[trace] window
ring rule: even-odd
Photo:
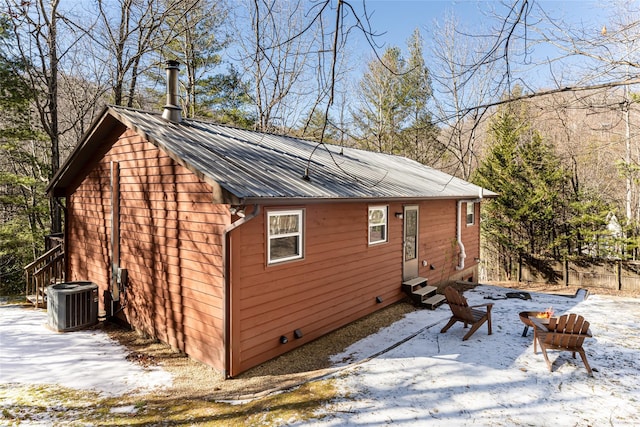
[[[388,241],[387,240],[387,206],[375,206],[369,207],[368,226],[369,244],[374,244]]]
[[[302,236],[303,222],[303,210],[288,210],[286,211],[276,211],[268,212],[268,263],[271,264],[302,258],[303,234]]]
[[[475,203],[471,202],[467,202],[466,205],[467,208],[466,213],[466,224],[469,225],[474,225],[475,223]]]

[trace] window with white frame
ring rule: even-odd
[[[466,224],[469,225],[474,225],[475,223],[475,203],[473,202],[467,202],[466,205]]]
[[[369,206],[368,221],[368,227],[369,245],[385,242],[387,241],[387,206]]]
[[[268,212],[268,263],[270,264],[303,258],[303,210],[272,211]]]

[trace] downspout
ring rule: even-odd
[[[63,273],[65,282],[68,281],[70,276],[68,270],[67,272],[68,266],[67,258],[68,254],[67,248],[68,240],[68,232],[67,234],[68,226],[67,228],[68,220],[68,209],[66,205],[67,199],[68,201],[68,196],[65,196],[65,204],[63,205],[59,197],[54,197],[54,202],[60,207],[63,214],[63,231],[62,229],[63,237],[63,250],[64,256],[63,261],[64,265],[64,269]]]
[[[224,370],[223,374],[225,379],[229,379],[231,352],[229,339],[231,334],[230,330],[231,326],[230,318],[231,304],[230,297],[231,283],[229,275],[230,243],[230,233],[237,228],[259,215],[261,211],[261,205],[254,205],[254,209],[252,213],[232,223],[225,228],[223,232],[222,248],[223,258],[224,301],[223,331],[224,351]]]
[[[457,267],[456,265],[456,270],[459,271],[463,270],[465,266],[465,260],[466,256],[465,247],[462,241],[462,211],[461,209],[462,203],[477,203],[481,202],[483,195],[483,190],[481,187],[479,190],[479,197],[475,199],[458,200],[457,205],[457,219],[456,236],[457,244],[460,249],[459,261]]]

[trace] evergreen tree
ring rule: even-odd
[[[45,134],[36,131],[31,121],[31,105],[33,94],[29,86],[23,79],[24,64],[17,58],[9,56],[10,49],[0,49],[0,80],[2,87],[0,94],[0,294],[16,294],[23,290],[24,284],[22,267],[32,261],[42,248],[44,237],[48,228],[48,200],[44,195],[49,169],[47,162],[40,154],[46,152],[47,147]],[[6,16],[0,16],[0,45],[9,46],[12,39],[7,29],[8,22]]]
[[[518,257],[529,254],[548,254],[552,250],[559,227],[557,214],[564,210],[565,197],[563,197],[568,177],[552,148],[536,131],[532,130],[526,119],[526,110],[520,103],[503,108],[497,113],[490,127],[492,143],[488,156],[479,166],[473,179],[475,183],[498,193],[499,197],[486,203],[482,225],[484,237],[495,246],[502,260],[505,272],[509,275]]]
[[[216,80],[211,78],[212,71],[222,63],[221,52],[228,43],[227,38],[222,29],[224,20],[228,17],[223,2],[216,2],[209,0],[187,0],[179,2],[172,8],[167,8],[172,12],[167,17],[164,24],[168,42],[161,47],[164,57],[171,59],[176,58],[184,65],[184,73],[186,77],[183,81],[185,92],[183,112],[186,117],[200,117],[208,115],[210,106],[206,94],[212,90],[210,84]]]
[[[402,155],[428,164],[435,158],[437,129],[432,122],[432,115],[428,108],[428,102],[432,95],[431,82],[428,69],[425,64],[423,54],[423,42],[420,32],[416,29],[409,41],[409,58],[405,60],[400,49],[396,47],[390,47],[385,51],[380,60],[376,59],[369,62],[367,70],[360,81],[360,102],[352,114],[355,125],[361,137],[360,144],[365,149],[392,154]]]
[[[251,130],[254,126],[257,118],[252,112],[253,105],[250,94],[250,84],[244,81],[235,67],[230,66],[227,73],[216,74],[203,80],[201,84],[203,91],[201,99],[201,103],[209,109],[209,113],[204,115],[209,115],[217,122],[231,125]]]
[[[406,102],[406,87],[403,83],[402,75],[405,71],[405,61],[399,48],[391,47],[386,50],[382,56],[380,61],[376,60],[369,62],[368,67],[359,84],[361,101],[357,109],[352,113],[355,125],[362,136],[361,145],[368,150],[392,154],[399,154],[403,151],[400,139],[402,126],[407,118],[409,113]]]
[[[307,127],[303,130],[299,131],[301,137],[312,139],[319,142],[322,136],[323,142],[335,144],[339,141],[339,133],[330,115],[327,119],[324,111],[320,111],[318,108],[310,112],[310,116],[307,121]]]
[[[574,255],[594,257],[603,257],[618,256],[622,241],[619,236],[615,236],[607,228],[611,217],[612,207],[595,194],[582,193],[577,195],[574,200],[569,203],[569,215],[567,219],[565,232],[558,240],[558,246],[562,255]]]
[[[402,77],[405,88],[408,114],[408,123],[403,132],[403,155],[425,164],[433,164],[441,155],[444,147],[438,145],[437,139],[438,129],[433,123],[432,114],[428,107],[428,103],[433,94],[432,90],[430,73],[425,63],[423,52],[423,46],[424,42],[419,30],[417,28],[408,41],[409,55],[406,74]]]

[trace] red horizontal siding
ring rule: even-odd
[[[388,232],[389,242],[369,246],[367,220],[368,204],[364,203],[305,205],[304,259],[275,265],[266,265],[266,211],[232,232],[232,360],[231,371],[233,375],[338,328],[404,297],[401,291],[402,271],[402,220],[394,217],[394,212],[402,212],[402,205],[397,203],[389,204]],[[459,248],[456,241],[456,223],[457,201],[451,200],[415,202],[420,208],[419,274],[436,284],[458,274]],[[478,228],[467,227],[462,230],[468,260],[474,256],[478,240]],[[304,336],[299,341],[293,338],[294,329],[301,329]],[[285,345],[278,343],[281,335],[287,336],[289,343]],[[378,305],[375,300],[379,296],[384,301]],[[435,270],[428,268],[433,263]]]
[[[68,252],[70,276],[75,280],[92,280],[99,284],[102,291],[109,290],[110,272],[110,218],[111,214],[110,161],[118,162],[120,178],[120,266],[129,270],[126,313],[127,319],[134,327],[159,338],[180,350],[219,369],[223,369],[223,308],[222,235],[229,222],[227,206],[213,204],[213,189],[189,171],[175,162],[164,153],[131,131],[126,131],[84,177],[69,199],[68,230]]]
[[[87,175],[69,199],[68,232],[70,277],[74,280],[94,280],[106,291],[109,281],[110,161],[120,162],[121,265],[129,270],[130,283],[127,316],[133,326],[152,334],[193,357],[221,369],[224,360],[223,329],[223,233],[229,223],[228,206],[213,204],[212,188],[133,132],[127,131]],[[305,206],[304,259],[267,266],[266,249],[265,211],[231,233],[231,289],[232,375],[236,374],[403,298],[400,285],[402,277],[402,221],[392,214],[402,211],[402,203],[389,204],[388,243],[368,245],[367,203],[329,203]],[[420,265],[420,274],[436,283],[455,275],[460,253],[456,240],[456,201],[443,200],[417,203],[420,208],[419,259],[427,261],[427,266]],[[462,235],[467,255],[466,266],[472,265],[479,252],[477,220],[475,226],[463,226]],[[293,329],[302,329],[304,336],[301,340],[293,340]],[[280,335],[288,336],[289,344],[282,346],[278,340]],[[374,299],[379,296],[385,301],[379,305]]]
[[[236,373],[300,344],[311,340],[377,309],[401,299],[402,255],[401,220],[389,217],[389,242],[373,246],[368,246],[368,205],[364,203],[310,205],[305,207],[304,259],[275,265],[266,265],[265,214],[258,216],[232,233],[233,336],[234,340],[232,363],[232,372]],[[292,336],[293,329],[302,329],[304,338],[295,343]],[[280,335],[289,336],[290,344],[283,346],[277,341]],[[375,297],[385,294],[384,304],[376,304]],[[399,205],[388,210],[400,209]]]

